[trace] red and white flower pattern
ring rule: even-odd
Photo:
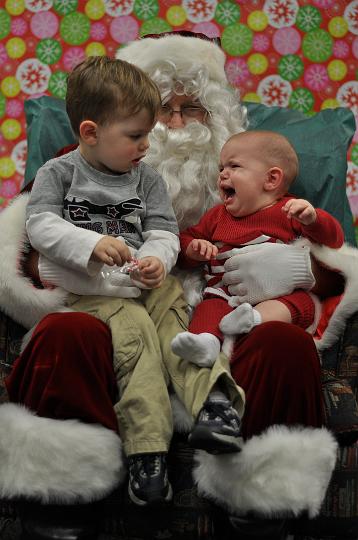
[[[51,74],[50,68],[35,58],[30,58],[21,63],[16,72],[16,77],[20,84],[22,91],[26,94],[37,94],[43,92],[48,88],[48,84]]]
[[[261,99],[262,103],[269,106],[274,106],[287,107],[289,103],[289,99],[292,92],[292,88],[291,84],[283,79],[278,75],[272,75],[265,78],[259,83],[257,92]]]
[[[183,0],[182,5],[186,11],[188,19],[192,22],[196,23],[206,21],[213,19],[217,5],[217,0]]]
[[[266,0],[263,9],[268,17],[271,26],[275,28],[279,28],[288,26],[292,26],[295,22],[297,14],[299,8],[298,4],[296,0]]]
[[[337,99],[341,105],[341,106],[350,108],[357,117],[358,113],[358,81],[348,81],[342,85],[339,89],[337,93]]]
[[[106,13],[112,17],[118,17],[116,16],[126,15],[130,14],[133,10],[134,4],[134,0],[104,0],[105,9]]]

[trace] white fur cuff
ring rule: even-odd
[[[203,452],[198,452],[196,458],[197,465],[193,472],[199,493],[212,499],[218,504],[227,508],[231,514],[245,515],[249,510],[266,517],[297,515],[306,510],[311,518],[319,513],[336,460],[337,444],[333,437],[326,429],[300,428],[288,428],[284,426],[273,426],[260,436],[255,436],[246,442],[241,453],[235,454],[216,456]]]
[[[11,403],[0,406],[0,498],[30,497],[36,499],[43,503],[59,503],[90,502],[102,498],[111,492],[123,480],[124,470],[121,455],[121,442],[115,432],[98,425],[82,423],[76,420],[57,420],[38,417],[24,407]]]

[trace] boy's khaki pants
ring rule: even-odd
[[[181,285],[177,279],[169,275],[159,289],[144,290],[138,299],[126,299],[97,296],[83,296],[71,295],[68,304],[74,310],[87,312],[105,322],[111,328],[114,358],[114,368],[119,391],[119,400],[114,406],[117,416],[124,450],[127,455],[152,452],[167,452],[172,437],[173,427],[172,413],[168,390],[169,384],[195,419],[211,390],[220,378],[220,388],[226,392],[241,415],[243,411],[244,393],[235,383],[230,374],[227,358],[221,353],[212,368],[200,368],[193,364],[176,356],[171,349],[171,341],[180,332],[186,331],[188,323],[187,306]]]

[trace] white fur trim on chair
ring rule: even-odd
[[[29,194],[22,194],[15,198],[11,203],[0,215],[0,243],[1,247],[0,268],[0,309],[20,324],[29,329],[49,313],[60,310],[64,305],[67,294],[64,290],[58,287],[53,289],[38,289],[33,286],[30,280],[19,272],[19,258],[23,252],[26,240],[25,219],[26,206],[29,198]]]
[[[323,246],[311,244],[311,252],[317,260],[329,268],[339,271],[345,277],[345,288],[343,297],[339,304],[336,308],[322,337],[321,340],[316,340],[317,349],[321,352],[330,347],[336,342],[343,333],[348,318],[356,312],[358,307],[358,249],[345,244],[340,248],[336,250]]]
[[[25,407],[9,403],[0,406],[0,498],[12,498],[23,497],[34,498],[43,503],[59,503],[90,502],[103,498],[123,481],[124,471],[121,454],[121,442],[116,433],[99,425],[87,424],[74,420],[55,420],[36,416]]]
[[[302,428],[288,428],[284,426],[273,426],[259,436],[254,436],[243,445],[242,453],[216,456],[203,452],[198,452],[196,458],[197,465],[193,472],[199,493],[212,499],[221,506],[226,507],[231,514],[244,515],[250,510],[264,517],[297,515],[306,510],[311,518],[319,513],[336,460],[337,444],[333,437],[326,429]]]

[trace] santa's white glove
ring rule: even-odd
[[[89,276],[71,269],[63,267],[40,255],[39,260],[39,267],[40,279],[45,285],[49,284],[59,286],[69,292],[81,295],[96,295],[109,296],[123,298],[137,298],[141,293],[140,289],[133,285],[133,282],[127,274],[118,274],[114,283],[109,279],[105,277],[103,271],[94,276]]]
[[[232,249],[229,253],[219,254],[217,258],[231,257],[224,264],[225,272],[222,283],[229,286],[229,292],[234,296],[233,300],[237,305],[246,302],[253,305],[266,300],[289,294],[297,288],[309,290],[314,286],[315,280],[311,268],[309,246],[299,246],[276,243],[264,243]]]

